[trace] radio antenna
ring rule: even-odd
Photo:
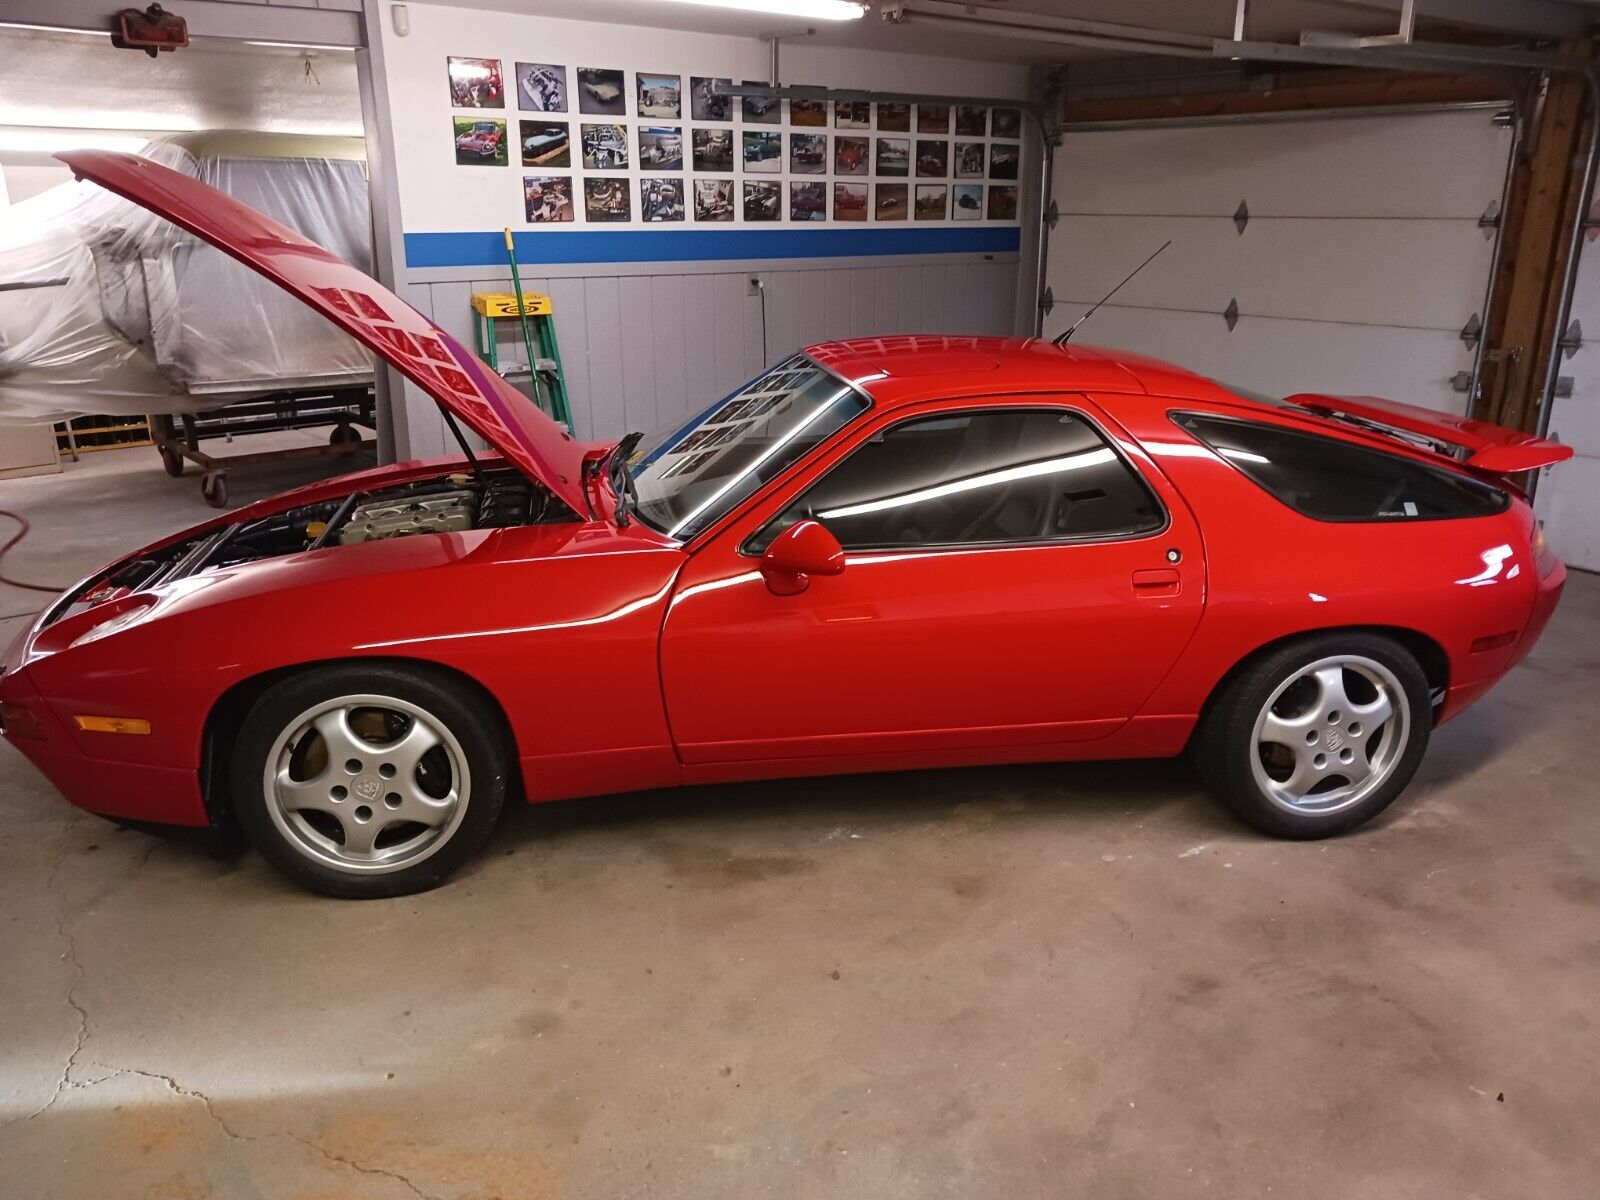
[[[1145,268],[1161,253],[1173,243],[1171,238],[1154,252],[1103,297],[1088,309],[1065,331],[1052,340],[1053,345],[1062,345],[1069,341],[1073,335],[1093,314]]]

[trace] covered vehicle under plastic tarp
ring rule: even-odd
[[[233,259],[147,211],[88,183],[59,186],[0,212],[0,423],[39,423],[87,413],[122,415],[210,410],[240,399],[277,392],[359,386],[372,381],[372,357],[360,344]],[[371,252],[366,167],[361,139],[220,131],[178,135],[149,143],[142,155],[207,182],[370,272]]]

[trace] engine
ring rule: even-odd
[[[478,510],[478,496],[475,491],[462,489],[454,491],[411,498],[379,499],[356,505],[337,535],[340,545],[430,533],[467,531],[474,528]]]

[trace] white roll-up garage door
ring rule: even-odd
[[[1549,435],[1574,447],[1576,458],[1548,470],[1540,481],[1535,508],[1546,523],[1546,532],[1553,550],[1570,565],[1600,572],[1600,243],[1594,226],[1582,247],[1570,316],[1577,321],[1583,339],[1570,358],[1563,358],[1557,370],[1570,381],[1570,394],[1553,400]],[[1600,218],[1599,205],[1590,214]]]
[[[1361,117],[1069,133],[1055,156],[1054,195],[1061,214],[1049,245],[1047,282],[1056,304],[1044,323],[1047,336],[1060,332],[1167,238],[1174,244],[1075,334],[1076,341],[1135,349],[1242,387],[1280,395],[1305,390],[1379,395],[1461,414],[1467,397],[1452,388],[1452,376],[1472,368],[1473,350],[1459,334],[1482,305],[1493,251],[1492,233],[1479,220],[1502,193],[1512,136],[1488,108]],[[1234,218],[1242,203],[1249,212],[1241,233]],[[1236,304],[1238,319],[1231,331],[1223,315]]]

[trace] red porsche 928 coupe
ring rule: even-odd
[[[498,453],[388,466],[315,484],[225,515],[126,556],[67,591],[9,649],[0,686],[5,735],[76,805],[121,821],[221,828],[236,820],[266,857],[305,886],[341,897],[396,895],[438,884],[485,842],[509,794],[533,801],[702,782],[987,763],[1192,755],[1210,786],[1247,822],[1277,836],[1312,839],[1350,829],[1382,811],[1412,778],[1433,729],[1482,695],[1529,651],[1555,608],[1565,577],[1510,476],[1568,457],[1563,446],[1401,403],[1318,395],[1254,402],[1191,373],[1137,356],[1030,340],[901,336],[809,346],[671,430],[606,445],[577,442],[451,337],[352,266],[203,184],[133,156],[86,151],[62,155],[80,175],[170,219],[275,281],[385,358]]]

